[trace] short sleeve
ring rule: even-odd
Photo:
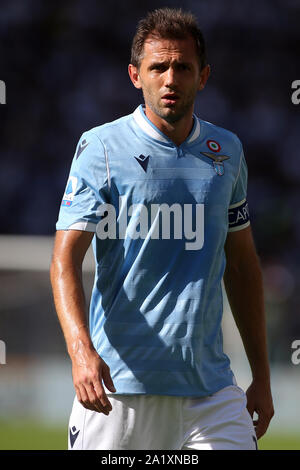
[[[231,232],[241,230],[249,226],[250,224],[250,220],[249,209],[247,199],[247,187],[248,173],[247,166],[244,155],[243,149],[241,149],[239,170],[233,191],[228,212],[228,216],[229,226],[228,231]]]
[[[74,156],[62,201],[56,226],[56,230],[66,230],[70,229],[94,232],[100,219],[99,211],[98,210],[100,205],[107,202],[107,173],[105,151],[103,144],[96,134],[89,131],[81,136]]]

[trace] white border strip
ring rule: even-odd
[[[239,226],[233,227],[228,229],[228,232],[235,232],[246,228],[250,225],[250,221],[249,221],[244,224]]]
[[[196,116],[194,114],[194,118],[196,121],[196,126],[194,131],[191,137],[189,139],[188,137],[187,143],[189,143],[189,144],[196,140],[199,137],[200,133],[200,123]]]
[[[106,166],[108,182],[108,186],[109,190],[111,189],[111,185],[110,170],[108,160],[108,155],[107,150],[105,145],[103,144],[105,156]]]
[[[96,229],[97,225],[93,223],[89,222],[77,222],[73,224],[66,229],[57,229],[60,230],[79,230],[91,232],[96,232]]]
[[[164,142],[168,142],[168,140],[166,139],[151,126],[146,120],[142,113],[144,113],[143,112],[139,106],[133,113],[133,116],[136,122],[143,131],[151,137],[157,140]]]
[[[229,206],[229,209],[232,209],[237,207],[245,203],[246,201],[246,199],[243,199],[243,200],[239,202]]]

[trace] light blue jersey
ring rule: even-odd
[[[228,231],[241,230],[249,225],[249,214],[246,200],[247,172],[241,142],[233,133],[194,117],[193,129],[185,142],[178,147],[149,121],[144,113],[143,107],[139,106],[134,113],[112,122],[92,129],[83,134],[76,149],[57,224],[57,230],[73,229],[94,232],[93,246],[96,262],[96,273],[90,308],[90,332],[93,343],[99,354],[108,365],[117,393],[124,394],[138,393],[187,396],[207,396],[235,382],[229,360],[223,351],[221,325],[223,304],[221,283],[225,266],[224,245]]]

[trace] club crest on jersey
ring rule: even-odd
[[[201,152],[202,154],[203,155],[213,160],[213,165],[216,172],[219,176],[225,175],[224,174],[224,166],[223,162],[231,157],[224,155],[222,155],[218,153],[221,149],[221,147],[219,143],[213,140],[208,140],[207,143],[208,148],[213,151],[211,152]]]

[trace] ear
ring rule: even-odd
[[[140,79],[139,72],[137,67],[131,64],[129,64],[128,68],[128,72],[131,80],[133,84],[136,88],[141,89],[142,87]]]
[[[210,73],[210,65],[206,65],[202,70],[200,73],[200,77],[199,81],[198,90],[203,90],[209,77]]]

